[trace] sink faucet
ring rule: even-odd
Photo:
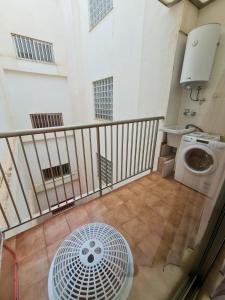
[[[191,127],[195,128],[196,129],[201,132],[203,132],[203,130],[197,126],[193,124],[187,124],[185,127],[185,129],[187,129]]]

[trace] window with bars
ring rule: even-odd
[[[60,166],[60,165],[52,167],[53,168],[47,168],[42,170],[42,173],[45,181],[48,181],[54,179],[52,178],[57,178],[70,174],[70,165],[69,163],[65,163]]]
[[[52,63],[54,63],[53,48],[53,44],[51,43],[20,35],[16,34],[12,34],[12,37],[14,41],[17,53],[17,57],[23,59]]]
[[[41,113],[37,114],[30,114],[31,121],[33,129],[34,128],[39,128],[52,127],[63,126],[63,118],[62,113]]]
[[[101,178],[103,182],[107,184],[111,184],[112,182],[112,162],[104,157],[105,156],[100,155],[101,165]],[[96,153],[97,159],[98,173],[98,177],[99,175],[99,157],[98,153]]]
[[[109,77],[104,79],[93,82],[94,91],[95,111],[95,116],[97,119],[108,120],[112,120],[113,118],[113,77]]]
[[[89,7],[90,25],[90,29],[91,29],[104,18],[107,14],[109,12],[113,9],[113,0],[89,0]]]

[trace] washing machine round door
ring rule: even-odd
[[[190,172],[201,175],[206,175],[213,172],[215,170],[217,163],[216,158],[213,152],[208,148],[204,146],[200,145],[193,145],[189,147],[184,150],[183,154],[183,158],[185,166]]]

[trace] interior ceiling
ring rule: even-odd
[[[197,7],[200,9],[206,6],[215,1],[217,0],[188,0],[192,3]],[[162,3],[168,7],[170,7],[182,1],[183,0],[158,0]]]

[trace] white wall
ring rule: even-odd
[[[138,116],[137,110],[138,102],[138,91],[140,76],[140,66],[142,43],[143,21],[144,17],[145,1],[122,1],[114,0],[114,8],[99,24],[90,31],[89,30],[88,1],[83,1],[79,1],[81,19],[80,17],[80,23],[81,49],[83,60],[83,81],[80,86],[80,94],[79,96],[82,100],[82,110],[83,122],[94,122],[94,103],[92,82],[107,77],[113,76],[113,82],[114,86],[113,91],[113,104],[114,108],[113,115],[113,120],[132,118]]]
[[[40,74],[14,71],[5,71],[5,78],[9,99],[8,103],[10,106],[11,115],[13,120],[13,125],[15,129],[22,128],[31,128],[30,114],[35,113],[59,113],[63,113],[64,124],[72,124],[73,120],[73,113],[71,109],[71,103],[68,92],[68,86],[67,77]]]
[[[68,60],[65,44],[63,20],[63,13],[61,9],[61,1],[50,0],[46,1],[23,0],[19,1],[13,0],[0,3],[0,97],[0,115],[4,111],[3,117],[0,120],[0,130],[31,128],[31,124],[26,122],[28,111],[35,111],[36,107],[35,98],[38,99],[39,105],[38,110],[44,112],[54,110],[54,106],[50,107],[50,103],[46,103],[47,97],[51,94],[50,100],[56,98],[56,110],[63,110],[64,104],[60,106],[57,104],[59,98],[65,91],[64,86],[62,92],[60,85],[57,87],[58,82],[67,76]],[[53,48],[55,60],[55,64],[44,63],[19,59],[16,58],[16,50],[10,33],[19,34],[53,43]],[[37,77],[48,75],[46,78],[46,86],[41,86],[37,84]],[[70,102],[70,109],[72,105],[72,100],[67,87],[66,105],[64,111],[67,110],[66,115],[68,112],[68,102]],[[15,118],[15,112],[18,108],[14,103],[21,104],[21,110],[17,111],[17,116],[20,114],[19,118]],[[67,122],[71,123],[71,112],[65,117]],[[55,79],[55,87],[47,78],[50,78],[53,83],[53,75]],[[18,89],[15,87],[19,85],[22,91],[17,95]],[[65,98],[63,94],[61,101],[64,102]],[[30,92],[33,88],[36,95]],[[23,76],[25,82],[20,82]],[[21,94],[25,92],[25,97]]]
[[[206,100],[203,104],[199,105],[199,103],[192,102],[189,98],[189,91],[182,91],[181,103],[179,113],[178,122],[182,124],[192,123],[200,127],[207,132],[216,134],[225,135],[225,91],[224,87],[225,77],[225,20],[224,16],[225,6],[225,2],[222,0],[217,0],[208,6],[200,10],[197,22],[197,26],[205,24],[210,23],[216,22],[221,24],[221,39],[220,44],[217,50],[214,64],[210,80],[206,86],[202,91],[200,96],[205,98]],[[185,108],[189,108],[197,112],[195,117],[185,117],[183,114]]]

